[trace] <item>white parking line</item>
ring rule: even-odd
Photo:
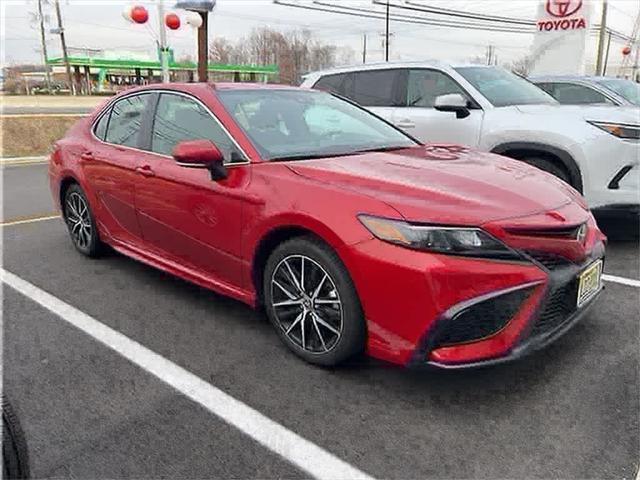
[[[631,279],[614,275],[606,274],[602,275],[602,279],[609,282],[617,283],[638,288],[640,288],[640,281],[638,280]]]
[[[41,216],[33,217],[27,217],[10,220],[0,223],[0,227],[4,227],[18,225],[26,224],[45,221],[62,218],[59,214],[54,214],[52,215]]]
[[[238,429],[271,451],[279,455],[311,476],[318,479],[371,479],[371,477],[325,450],[208,383],[181,367],[52,295],[10,272],[0,268],[0,275],[3,282],[119,354],[200,405],[229,424]]]

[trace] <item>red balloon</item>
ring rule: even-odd
[[[628,44],[627,46],[623,47],[622,52],[623,56],[624,54],[625,56],[630,54],[632,49],[631,48]]]
[[[131,18],[134,22],[139,24],[143,24],[147,22],[149,17],[149,14],[146,8],[142,6],[134,6],[131,10]]]
[[[165,17],[165,23],[168,28],[172,30],[176,30],[180,28],[181,22],[180,18],[177,14],[173,13],[168,13]]]

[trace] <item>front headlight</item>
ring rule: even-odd
[[[376,237],[381,240],[413,249],[453,255],[507,259],[521,259],[519,254],[479,228],[437,226],[415,225],[402,221],[364,215],[358,215],[360,222]]]
[[[588,121],[588,122],[596,127],[601,129],[617,137],[624,139],[629,139],[640,140],[640,125],[636,125],[613,123],[604,122]]]

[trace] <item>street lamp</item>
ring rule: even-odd
[[[174,8],[183,9],[198,13],[202,19],[202,23],[198,28],[198,80],[201,82],[207,82],[208,78],[208,16],[215,6],[217,0],[178,0]]]

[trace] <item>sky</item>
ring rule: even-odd
[[[317,39],[341,47],[346,61],[361,61],[364,35],[368,35],[367,61],[383,61],[382,35],[384,28],[384,21],[319,12],[313,12],[275,4],[270,0],[219,0],[210,20],[210,39],[220,35],[234,42],[249,34],[253,28],[267,26],[283,31],[305,28],[310,30]],[[493,45],[500,63],[505,64],[528,54],[534,35],[525,33],[501,33],[447,28],[391,22],[392,39],[391,44],[391,60],[410,60],[431,59],[461,61],[483,58],[488,45]],[[125,7],[134,3],[114,0],[60,0],[68,46],[75,49],[104,48],[148,56],[153,55],[158,34],[158,19],[156,13],[156,0],[142,0],[135,3],[146,5],[152,15],[147,25],[129,24],[121,15]],[[0,32],[4,64],[42,63],[38,25],[33,16],[37,9],[37,0],[0,0],[2,28]],[[478,13],[534,19],[539,0],[416,0],[426,5],[457,9]],[[637,0],[609,0],[609,27],[630,35],[640,4]],[[178,57],[196,54],[196,31],[185,25],[177,31],[168,32],[168,41]],[[323,0],[330,3],[369,9],[380,9],[369,0]],[[60,56],[59,36],[47,33],[48,57]],[[612,59],[621,57],[622,42],[614,41],[611,46]],[[50,18],[50,28],[55,25],[55,13],[53,7],[45,4],[45,15]],[[592,36],[588,48],[588,55],[595,56],[596,38]],[[594,4],[594,16],[599,19],[601,0],[592,0]],[[176,0],[164,0],[166,10],[171,12]],[[311,0],[292,0],[305,3]],[[174,10],[184,17],[185,12]]]

